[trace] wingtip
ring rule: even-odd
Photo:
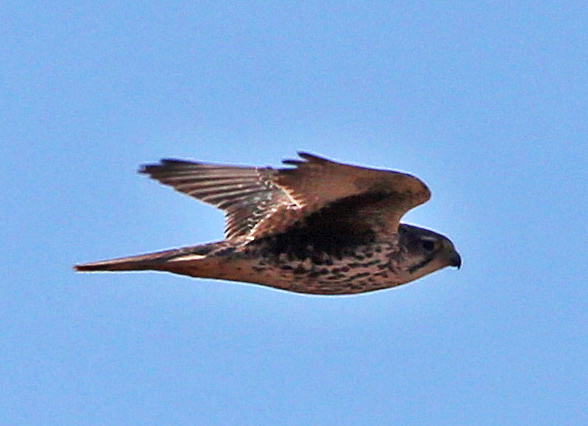
[[[320,156],[303,151],[297,151],[297,155],[303,160],[297,159],[288,159],[282,160],[282,163],[288,165],[299,166],[309,162],[318,163],[326,163],[330,161],[330,160]]]
[[[307,161],[324,162],[329,161],[325,158],[308,152],[302,151],[298,151],[297,153],[299,156]]]
[[[150,175],[155,172],[172,167],[177,166],[188,164],[194,164],[194,162],[187,161],[183,160],[164,158],[159,161],[159,163],[155,163],[143,164],[139,166],[138,173],[141,174],[146,174]]]
[[[292,165],[297,166],[303,163],[304,162],[300,160],[290,159],[286,159],[282,160],[282,163],[288,165]]]

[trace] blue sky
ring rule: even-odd
[[[0,141],[2,148],[0,229],[3,237],[0,301],[0,422],[12,425],[369,425],[373,424],[432,425],[575,425],[588,423],[588,284],[586,278],[588,147],[588,10],[583,2],[547,1],[416,2],[128,1],[79,1],[11,2],[2,6],[0,36]],[[72,264],[221,239],[222,214],[134,173],[140,164],[168,157],[272,166],[304,149],[346,162],[411,172],[425,181],[434,193],[430,202],[410,212],[403,220],[450,235],[464,259],[461,271],[447,269],[396,289],[349,297],[308,297],[255,286],[150,273],[75,275]]]

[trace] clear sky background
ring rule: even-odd
[[[0,9],[0,151],[2,256],[0,296],[0,425],[573,425],[588,424],[588,283],[586,279],[588,148],[588,8],[584,1],[216,1],[4,1]],[[136,174],[139,164],[174,157],[229,163],[278,166],[281,159],[294,157],[297,150],[306,150],[346,162],[412,172],[425,181],[434,193],[430,202],[410,212],[403,220],[449,235],[463,256],[462,270],[445,269],[407,286],[353,297],[309,297],[255,286],[153,273],[74,274],[72,264],[221,239],[223,214]]]

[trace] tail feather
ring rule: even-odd
[[[120,271],[143,270],[148,270],[153,269],[156,264],[161,263],[162,259],[158,257],[147,255],[142,256],[136,256],[95,262],[75,265],[73,270],[80,272],[105,271]]]
[[[168,250],[159,252],[107,260],[75,265],[74,270],[80,272],[109,271],[126,271],[149,270],[168,270],[170,262],[182,260],[203,258],[215,248],[218,244],[213,243],[199,246]]]

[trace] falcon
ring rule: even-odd
[[[461,258],[449,238],[432,231],[400,222],[401,217],[409,210],[429,200],[430,192],[427,186],[415,176],[394,171],[380,170],[339,163],[309,153],[299,152],[299,160],[283,160],[286,167],[281,168],[222,165],[171,159],[164,159],[158,164],[145,165],[138,171],[172,188],[223,210],[225,214],[225,240],[141,255],[76,265],[76,271],[163,271],[195,277],[253,283],[293,292],[324,295],[341,295],[368,292],[397,286],[417,279],[447,266],[461,267]]]

